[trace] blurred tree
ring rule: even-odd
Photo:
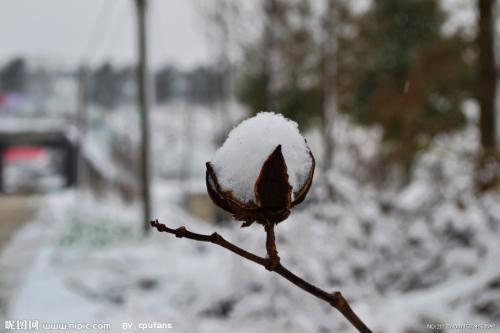
[[[227,98],[227,92],[224,92],[224,97],[220,89],[220,85],[221,75],[218,70],[212,67],[198,67],[186,73],[186,89],[185,96],[188,101],[203,104],[212,104],[221,99],[222,98]]]
[[[95,71],[93,76],[92,93],[92,100],[97,104],[105,108],[113,108],[117,105],[121,95],[121,81],[119,80],[118,73],[113,66],[109,63],[105,63],[96,70]]]
[[[495,38],[494,34],[495,22],[493,19],[493,15],[495,0],[478,0],[478,32],[476,40],[477,49],[479,53],[478,70],[478,80],[476,88],[476,96],[479,102],[480,108],[480,116],[479,125],[481,137],[482,151],[479,160],[477,174],[477,186],[479,190],[485,190],[500,185],[500,155],[497,150],[496,115],[495,116],[496,102],[497,78],[498,73],[496,68],[495,59]]]
[[[175,91],[175,82],[177,74],[174,68],[170,66],[166,66],[158,71],[155,75],[155,85],[156,99],[158,103],[162,103],[170,101],[174,97]]]
[[[415,154],[420,148],[424,147],[432,136],[440,132],[456,128],[464,123],[465,119],[461,110],[462,101],[471,95],[470,90],[474,75],[474,54],[471,43],[459,34],[445,36],[440,32],[445,16],[436,0],[385,0],[374,2],[369,10],[359,18],[352,17],[355,28],[350,35],[344,36],[340,42],[338,58],[338,77],[339,104],[341,109],[350,112],[359,122],[367,124],[380,124],[384,130],[384,138],[391,148],[384,163],[392,161],[404,166],[404,170],[409,171]]]
[[[233,41],[233,37],[236,33],[234,28],[238,23],[239,9],[237,3],[231,0],[216,0],[213,5],[207,8],[206,13],[208,20],[208,30],[211,34],[212,40],[211,45],[213,49],[214,57],[214,64],[219,75],[218,86],[220,97],[217,101],[218,117],[217,140],[221,145],[228,131],[233,125],[229,111],[229,100],[232,84],[233,65],[230,54]]]
[[[442,27],[446,17],[436,0],[382,0],[373,2],[369,8],[360,14],[352,10],[352,2],[339,0],[325,0],[319,16],[314,11],[318,4],[307,0],[274,0],[263,2],[261,10],[264,18],[263,28],[256,43],[246,45],[244,69],[237,90],[238,99],[255,113],[266,108],[275,110],[299,122],[300,126],[308,126],[320,120],[323,125],[324,142],[331,145],[331,125],[336,111],[346,112],[362,124],[380,124],[384,130],[385,148],[380,157],[381,177],[387,176],[391,164],[402,168],[408,176],[416,151],[427,146],[434,135],[460,127],[466,121],[461,109],[464,100],[470,97],[475,75],[476,53],[472,42],[460,32],[450,35],[442,34]],[[328,162],[334,146],[326,147],[324,153]],[[332,167],[325,163],[324,169]]]
[[[170,101],[175,98],[182,98],[188,102],[204,104],[212,104],[228,97],[229,93],[227,89],[221,89],[221,84],[226,84],[229,78],[228,74],[222,75],[218,66],[200,66],[188,71],[181,71],[169,65],[167,65],[155,73],[154,80],[157,103],[165,103]],[[225,70],[229,73],[234,69],[230,67]]]
[[[16,57],[7,63],[0,71],[0,90],[14,92],[24,92],[26,85],[26,64],[24,58]]]
[[[289,1],[279,0],[263,1],[261,10],[264,18],[264,27],[256,44],[247,45],[245,52],[245,68],[237,89],[237,98],[255,113],[264,110],[270,110],[279,112],[305,126],[311,125],[321,115],[323,90],[321,84],[321,79],[317,72],[318,66],[318,45],[314,38],[314,18],[310,1],[306,0]]]
[[[334,150],[333,125],[337,112],[338,107],[337,98],[337,81],[338,77],[337,72],[338,63],[337,58],[339,36],[347,23],[345,19],[349,11],[348,1],[340,0],[325,0],[325,7],[320,17],[320,29],[319,44],[320,46],[318,70],[320,77],[322,89],[321,99],[321,117],[323,140],[323,147],[322,170],[325,178],[322,183],[326,186],[327,194],[330,199],[334,198],[335,192],[333,187],[328,177],[328,173],[332,166]]]
[[[495,105],[496,88],[497,72],[495,64],[494,43],[495,45],[494,34],[494,23],[492,15],[495,0],[478,0],[478,33],[476,41],[479,54],[478,72],[479,74],[477,88],[477,96],[480,106],[480,121],[481,141],[484,151],[494,152],[496,148],[496,128]]]
[[[118,92],[117,95],[118,102],[123,103],[133,103],[136,99],[137,92],[136,85],[136,68],[133,66],[126,66],[115,71],[115,76],[116,84]]]

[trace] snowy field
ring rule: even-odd
[[[402,189],[387,188],[377,189],[363,178],[370,170],[369,164],[379,149],[380,131],[361,129],[340,116],[333,129],[336,140],[334,170],[328,176],[338,193],[335,202],[322,200],[319,174],[308,198],[276,229],[278,248],[284,265],[307,280],[327,290],[340,290],[365,322],[376,332],[400,333],[429,332],[433,324],[484,324],[497,326],[487,331],[500,331],[500,244],[500,192],[478,195],[472,191],[474,165],[471,161],[478,144],[477,132],[472,126],[453,134],[436,138],[428,150],[418,156],[415,171],[408,186]],[[2,265],[9,264],[17,282],[10,292],[7,319],[36,319],[46,322],[88,322],[111,323],[113,332],[123,332],[122,323],[132,323],[139,332],[139,323],[171,324],[171,329],[145,329],[151,332],[355,332],[345,319],[323,302],[305,293],[277,275],[211,244],[197,243],[154,231],[145,239],[140,235],[139,206],[125,204],[112,196],[98,198],[83,192],[68,191],[49,195],[36,218],[20,232],[1,257]],[[203,233],[218,232],[227,239],[263,256],[265,233],[256,225],[241,230],[236,222],[213,225],[193,217],[182,207],[183,183],[158,177],[154,187],[154,216],[171,227],[184,225],[193,231]],[[173,173],[165,166],[172,156],[160,150],[169,140],[164,138],[160,146],[154,147],[157,160],[166,161],[156,165],[157,175]],[[199,135],[196,147],[205,151],[192,160],[209,159],[215,148],[213,144],[198,145]],[[312,133],[308,138],[313,153],[320,146]],[[31,249],[30,255],[15,257]]]

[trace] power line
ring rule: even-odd
[[[110,20],[108,19],[110,15],[116,7],[117,1],[115,0],[103,0],[103,3],[100,9],[96,20],[93,26],[93,29],[89,36],[89,38],[84,49],[82,53],[81,62],[85,62],[91,55],[95,54],[95,50],[102,44],[105,34],[109,27]]]
[[[100,51],[102,56],[106,55],[109,51],[114,49],[113,46],[118,45],[122,42],[124,37],[128,37],[124,25],[128,22],[125,18],[127,13],[125,12],[126,8],[123,4],[129,6],[129,2],[121,2],[119,7],[114,11],[114,16],[110,18],[110,23],[105,38],[103,38],[104,43],[100,44],[103,46],[95,52]],[[130,51],[134,50],[131,46]]]

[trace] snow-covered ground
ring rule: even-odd
[[[480,195],[473,192],[474,165],[472,161],[478,140],[476,129],[472,126],[451,135],[444,135],[434,140],[427,151],[419,155],[409,185],[402,189],[390,187],[381,189],[365,179],[370,172],[370,163],[377,155],[380,130],[361,129],[340,116],[334,127],[336,142],[333,170],[328,176],[338,193],[336,202],[325,201],[315,192],[320,186],[317,178],[309,198],[291,214],[290,218],[277,227],[277,242],[283,264],[299,275],[327,290],[340,290],[363,319],[376,332],[430,332],[428,324],[479,324],[496,325],[495,331],[500,330],[500,252],[498,241],[500,234],[500,193],[494,192]],[[122,332],[122,323],[133,323],[138,331],[140,323],[171,323],[172,329],[146,329],[151,332],[355,332],[345,319],[323,302],[305,293],[283,279],[212,244],[198,243],[154,231],[146,238],[141,237],[140,206],[122,204],[115,197],[96,198],[86,193],[69,191],[51,195],[37,217],[11,244],[10,253],[37,240],[37,250],[27,272],[21,275],[16,288],[12,290],[7,319],[37,319],[43,322],[90,322],[111,323],[115,332]],[[154,188],[154,216],[172,227],[184,225],[191,230],[202,233],[218,232],[226,238],[253,252],[264,255],[264,232],[256,225],[243,229],[236,222],[214,225],[196,219],[182,208],[182,182],[157,178]],[[172,155],[163,152],[172,140],[163,138],[154,155],[166,163]],[[213,143],[202,142],[206,136],[199,134],[193,143],[196,148],[216,149]],[[310,139],[312,151],[319,147]]]

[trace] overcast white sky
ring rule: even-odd
[[[118,64],[135,64],[135,31],[134,0],[1,0],[0,15],[0,66],[11,57],[18,55],[26,56],[32,61],[53,64],[57,66],[74,67],[80,64],[83,60],[94,65],[108,59]],[[170,63],[186,68],[201,63],[211,62],[217,52],[213,37],[203,11],[213,6],[213,2],[208,0],[149,0],[150,61],[154,66]],[[474,23],[474,6],[470,0],[442,0],[443,7],[454,13],[445,28],[451,31],[465,22]],[[237,6],[252,5],[254,0],[240,1]],[[370,0],[358,0],[356,4],[365,4],[369,4]],[[242,22],[236,22],[235,28],[242,28]],[[243,34],[250,34],[246,29]]]
[[[135,28],[134,4],[132,0],[3,0],[0,12],[0,65],[9,58],[16,55],[26,56],[37,61],[50,62],[67,66],[76,66],[84,59],[91,63],[101,62],[108,59],[122,64],[135,62]],[[206,28],[200,5],[193,0],[150,0],[150,60],[155,65],[169,62],[185,67],[190,67],[196,64],[209,62],[210,51],[208,47]]]

